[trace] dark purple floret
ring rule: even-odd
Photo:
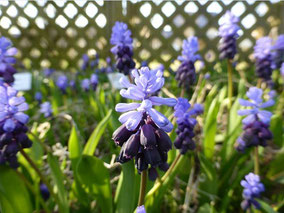
[[[157,173],[156,168],[160,168],[162,171],[166,171],[168,169],[167,158],[167,153],[172,147],[171,141],[169,137],[163,130],[156,126],[149,116],[144,113],[143,119],[135,131],[128,131],[124,124],[115,131],[113,135],[113,138],[117,145],[122,147],[117,161],[121,163],[127,162],[133,158],[135,158],[135,164],[138,171],[141,172],[149,168],[149,179],[154,181],[157,177]]]
[[[249,173],[249,174],[245,176],[245,179],[241,181],[241,184],[244,188],[242,195],[244,199],[244,200],[241,204],[242,209],[245,210],[249,209],[252,205],[253,206],[257,209],[260,209],[261,206],[260,205],[255,199],[255,198],[259,198],[261,193],[265,191],[264,185],[260,182],[260,178],[259,176],[252,173]]]
[[[196,75],[194,63],[191,61],[183,61],[179,68],[178,69],[176,73],[176,77],[175,78],[178,82],[178,86],[180,87],[184,87],[189,88],[196,80]]]
[[[43,183],[41,183],[40,186],[40,191],[42,198],[46,201],[49,199],[50,195],[50,193],[47,186]]]
[[[235,16],[229,11],[227,11],[223,17],[222,16],[223,22],[219,28],[219,34],[221,38],[219,45],[220,57],[221,59],[225,59],[225,58],[229,59],[233,59],[236,55],[237,51],[236,39],[238,38],[238,34],[237,33],[240,28],[237,24],[239,22],[239,18]]]

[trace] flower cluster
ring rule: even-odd
[[[174,115],[177,119],[178,129],[177,127],[176,134],[177,132],[177,137],[174,143],[175,147],[180,150],[181,154],[185,154],[188,150],[194,150],[196,146],[194,141],[193,138],[195,136],[194,132],[194,128],[197,123],[196,119],[192,116],[196,116],[199,115],[203,113],[203,106],[199,104],[196,104],[190,109],[191,106],[187,99],[183,98],[178,98],[178,102],[174,108],[175,110]]]
[[[139,172],[148,169],[149,164],[151,167],[149,170],[149,180],[155,180],[158,175],[156,168],[158,167],[165,172],[168,168],[167,159],[167,152],[171,149],[172,145],[171,141],[166,132],[170,132],[173,128],[173,126],[169,120],[162,114],[153,108],[153,106],[167,105],[168,106],[175,106],[176,100],[172,98],[163,98],[152,95],[164,86],[164,79],[160,70],[151,70],[147,67],[143,67],[139,70],[133,70],[132,74],[135,84],[132,84],[125,78],[120,79],[121,84],[128,89],[123,89],[119,92],[123,97],[142,102],[140,103],[120,103],[116,105],[116,111],[125,113],[120,116],[119,120],[123,125],[118,128],[113,134],[113,139],[117,145],[122,147],[120,154],[117,160],[121,163],[125,163],[135,157],[135,163]]]
[[[126,75],[128,75],[131,69],[135,68],[135,63],[132,58],[133,54],[133,50],[132,43],[133,41],[131,37],[131,32],[128,28],[126,24],[122,22],[116,22],[112,29],[112,33],[110,41],[112,45],[116,45],[111,49],[111,52],[115,55],[116,59],[116,67],[118,70]]]
[[[98,65],[99,61],[99,56],[97,53],[94,59],[92,61],[91,59],[87,54],[83,54],[82,59],[83,63],[82,64],[81,69],[85,71],[88,68],[92,69],[91,70],[95,68]]]
[[[258,209],[260,208],[260,204],[255,200],[255,198],[259,198],[261,193],[265,191],[264,185],[260,182],[260,178],[258,175],[251,173],[250,173],[244,177],[246,179],[241,181],[241,185],[244,187],[243,194],[242,193],[244,200],[241,204],[242,209],[246,210],[250,208],[252,205],[256,208]]]
[[[276,68],[280,68],[282,63],[284,62],[284,34],[280,35],[279,35],[277,40],[274,45],[272,49],[275,51],[274,57],[274,61]]]
[[[16,60],[14,57],[17,52],[17,49],[13,47],[12,46],[11,48],[12,44],[8,39],[4,37],[0,37],[0,77],[2,77],[4,81],[5,82],[10,84],[10,83],[14,82],[14,77],[12,76],[16,73],[16,69],[12,66],[15,64]]]
[[[273,65],[273,55],[271,51],[272,49],[272,39],[271,39],[268,37],[265,37],[258,39],[254,48],[254,55],[256,62],[255,61],[256,71],[256,75],[260,78],[269,83],[270,82],[271,82],[272,69]]]
[[[50,77],[55,71],[56,70],[49,68],[48,68],[44,69],[43,73],[44,71],[44,76],[46,77]]]
[[[40,92],[36,92],[34,97],[37,102],[40,103],[42,102],[42,93]]]
[[[82,80],[81,82],[81,86],[84,91],[89,91],[92,86],[93,91],[94,90],[96,90],[98,83],[98,76],[96,74],[92,74],[90,78],[91,79],[87,79],[87,78]]]
[[[189,37],[188,39],[183,41],[183,48],[182,55],[177,58],[182,62],[178,69],[176,73],[176,80],[178,81],[178,85],[181,87],[182,86],[188,88],[195,82],[196,78],[195,66],[194,65],[195,61],[201,59],[200,55],[199,55],[195,53],[199,50],[199,46],[197,37]]]
[[[237,24],[239,22],[239,18],[235,16],[230,12],[232,11],[227,11],[223,17],[222,16],[223,22],[219,28],[219,34],[221,38],[219,46],[220,56],[221,59],[225,59],[225,58],[229,59],[233,59],[235,56],[237,52],[237,48],[236,39],[238,38],[238,34],[237,33],[240,28]]]
[[[53,112],[52,107],[50,103],[51,102],[45,102],[41,104],[40,107],[40,112],[43,114],[45,118],[50,117],[51,117]]]
[[[242,116],[247,115],[247,117],[242,120],[244,126],[243,127],[244,132],[237,140],[237,151],[244,151],[246,148],[254,146],[267,146],[267,140],[272,139],[272,134],[269,129],[269,125],[272,114],[271,112],[265,110],[261,110],[261,108],[265,108],[274,105],[274,100],[270,99],[263,103],[262,96],[264,92],[260,89],[252,86],[246,94],[250,100],[239,99],[239,102],[242,106],[251,107],[251,109],[247,109],[239,110],[238,114]]]
[[[28,130],[26,124],[30,117],[22,112],[26,111],[28,109],[28,105],[25,101],[24,97],[17,97],[17,91],[8,85],[3,83],[0,87],[0,164],[8,163],[13,168],[18,167],[17,157],[16,156],[17,152],[24,148],[28,148],[31,147],[32,143],[27,136],[26,133]]]
[[[66,90],[69,85],[68,82],[68,78],[64,75],[60,75],[62,76],[59,76],[56,82],[57,87],[61,90],[62,93],[66,93]]]

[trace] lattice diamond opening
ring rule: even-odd
[[[176,9],[175,7],[171,2],[167,2],[166,5],[165,3],[161,9],[165,16],[169,17],[174,13]]]

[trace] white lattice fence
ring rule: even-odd
[[[165,1],[127,1],[121,2],[87,1],[83,0],[71,1],[60,0],[56,1],[27,1],[23,0],[13,1],[0,0],[0,33],[11,39],[16,47],[20,50],[18,57],[28,67],[39,69],[43,67],[51,67],[64,70],[77,69],[82,54],[86,53],[93,54],[97,51],[103,59],[111,54],[109,40],[111,32],[111,28],[116,20],[124,21],[129,24],[134,36],[135,52],[135,57],[139,62],[143,60],[159,62],[169,66],[172,60],[176,59],[181,50],[182,40],[188,36],[195,35],[199,37],[201,52],[207,62],[214,62],[218,57],[217,44],[219,39],[217,33],[219,20],[226,10],[230,9],[240,17],[241,35],[239,39],[239,60],[250,62],[249,57],[256,39],[262,36],[270,34],[276,34],[283,30],[283,2],[274,3],[261,1],[186,1],[182,0],[169,2]]]

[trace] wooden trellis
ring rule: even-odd
[[[230,0],[220,1],[187,1],[183,0],[173,1],[163,1],[159,0],[151,1],[88,1],[84,0],[70,1],[59,0],[55,1],[27,1],[23,0],[13,1],[6,1],[0,0],[0,34],[11,39],[15,47],[19,49],[18,57],[28,68],[37,69],[48,67],[63,70],[77,69],[82,55],[86,53],[93,54],[97,51],[102,59],[111,56],[109,40],[112,27],[116,20],[126,22],[132,31],[134,39],[135,59],[139,62],[143,61],[163,63],[167,68],[177,57],[181,52],[182,40],[189,36],[194,35],[199,38],[201,54],[207,63],[214,62],[218,57],[217,45],[219,40],[218,35],[218,22],[221,16],[228,10],[232,10],[238,13],[240,18],[241,35],[238,40],[239,50],[238,60],[250,63],[251,56],[256,39],[266,35],[276,35],[284,31],[283,2],[267,1],[234,1]]]

